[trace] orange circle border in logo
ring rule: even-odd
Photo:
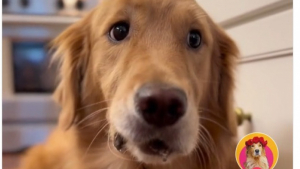
[[[255,132],[248,134],[245,136],[238,142],[235,153],[236,161],[240,168],[242,169],[242,167],[239,162],[241,160],[239,159],[240,153],[245,146],[245,142],[249,140],[256,136],[259,137],[264,137],[267,141],[268,139],[268,146],[271,150],[273,154],[274,157],[273,158],[274,160],[272,166],[270,166],[270,169],[273,169],[276,165],[278,161],[279,156],[279,152],[278,147],[276,143],[269,135],[259,132]]]

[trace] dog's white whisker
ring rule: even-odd
[[[96,115],[97,114],[102,112],[108,109],[108,106],[107,108],[103,108],[95,111],[88,115],[80,121],[75,124],[78,125],[79,125],[88,119]]]
[[[86,108],[98,105],[102,103],[112,101],[112,99],[108,99],[110,100],[105,100],[91,104],[88,105],[77,109],[76,111],[79,111]]]
[[[201,146],[196,146],[194,152],[194,154],[196,154],[194,158],[196,158],[196,160],[198,160],[200,166],[201,164],[200,168],[201,166],[203,169],[203,164],[204,160],[202,160],[204,156],[203,157],[202,152],[200,152],[200,147]],[[197,145],[201,142],[202,142],[200,136],[198,138],[198,142],[197,140],[198,144]],[[202,154],[200,156],[199,152],[200,153]]]
[[[207,113],[208,113],[216,117],[221,118],[222,118],[221,115],[216,113],[216,112],[206,108],[200,107],[198,112],[200,113],[204,113],[202,114]]]
[[[84,154],[83,158],[85,158],[85,157],[92,145],[96,139],[97,137],[106,126],[110,124],[108,123],[104,125],[96,134],[94,138],[93,138],[86,151]]]
[[[225,131],[229,133],[231,132],[227,129],[225,128],[227,127],[225,127],[219,123],[211,119],[203,117],[200,117],[200,119],[209,121],[215,124],[221,128]]]
[[[103,120],[99,120],[88,124],[84,126],[80,127],[80,129],[83,129],[93,125],[96,124],[100,123],[101,125],[101,122],[108,120],[106,119],[101,119]]]
[[[200,125],[201,129],[203,129],[203,131],[207,134],[205,135],[204,133],[203,137],[205,138],[205,141],[207,136],[209,140],[210,141],[206,141],[206,143],[211,144],[213,145],[210,146],[209,144],[208,146],[211,152],[215,157],[218,163],[220,164],[220,160],[217,153],[216,147],[217,147],[214,140],[208,130],[202,125]]]
[[[208,140],[204,137],[201,139],[203,139],[203,143],[202,141],[201,145],[199,145],[199,148],[201,148],[201,147],[205,149],[203,150],[207,153],[206,154],[208,153],[209,155],[210,153],[214,154],[214,151],[209,147],[212,145],[210,145]],[[204,160],[205,164],[205,165],[211,163],[211,160],[209,159],[208,158],[205,162]],[[204,159],[204,156],[203,157]]]
[[[197,147],[197,149],[200,153],[200,154],[197,152],[196,152],[202,167],[206,167],[206,163],[204,157],[205,159],[203,151],[199,148],[201,147]]]

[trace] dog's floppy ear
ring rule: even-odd
[[[90,48],[89,32],[89,15],[82,20],[72,25],[68,28],[60,35],[52,41],[51,45],[55,51],[53,61],[58,62],[59,64],[59,69],[60,81],[56,90],[54,94],[54,99],[61,105],[62,109],[59,119],[59,123],[62,127],[66,129],[70,127],[74,121],[76,115],[76,111],[80,105],[81,95],[81,86],[82,80],[86,70],[86,65],[88,61]]]
[[[217,82],[213,88],[212,94],[214,98],[213,100],[218,103],[217,110],[222,116],[225,120],[225,124],[229,131],[235,136],[237,132],[237,120],[236,115],[233,108],[233,101],[234,77],[234,73],[236,66],[239,53],[238,49],[234,41],[217,25],[209,18],[211,27],[213,32],[214,44],[213,54],[214,56],[212,61],[214,65],[212,66],[213,80],[215,82]]]

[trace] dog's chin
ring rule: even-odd
[[[155,153],[150,153],[144,150],[144,147],[139,147],[132,144],[128,144],[127,146],[132,155],[139,161],[147,164],[162,165],[169,163],[171,163],[176,157],[181,156],[177,153],[173,152],[166,152],[158,153],[160,152],[153,154]]]
[[[189,127],[179,123],[171,127],[160,129],[153,128],[146,125],[143,125],[137,122],[138,120],[135,121],[131,121],[130,125],[126,125],[122,127],[118,126],[115,131],[116,131],[114,138],[114,145],[117,150],[121,153],[125,151],[129,153],[133,156],[139,161],[148,164],[166,164],[172,162],[173,160],[183,156],[188,156],[196,148],[197,144],[197,139],[198,133],[197,122],[194,127],[193,124]]]
[[[258,158],[262,156],[259,154],[256,154],[252,155],[256,158]]]
[[[187,150],[185,151],[181,148],[188,148],[186,147],[178,147],[178,145],[166,142],[159,139],[154,139],[140,143],[135,143],[128,141],[124,141],[126,140],[125,138],[121,138],[118,136],[117,138],[116,136],[114,142],[120,143],[124,144],[120,147],[119,144],[115,144],[115,148],[122,153],[123,151],[124,150],[128,152],[136,158],[137,160],[146,164],[162,165],[170,163],[175,159],[182,156],[188,155],[194,149]],[[122,141],[121,142],[116,139],[121,139]]]

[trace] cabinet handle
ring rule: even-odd
[[[237,109],[236,107],[235,112],[237,116],[237,118],[238,126],[242,125],[245,120],[246,122],[246,120],[250,122],[252,121],[252,117],[251,113],[246,113],[242,110],[244,109],[238,108]]]

